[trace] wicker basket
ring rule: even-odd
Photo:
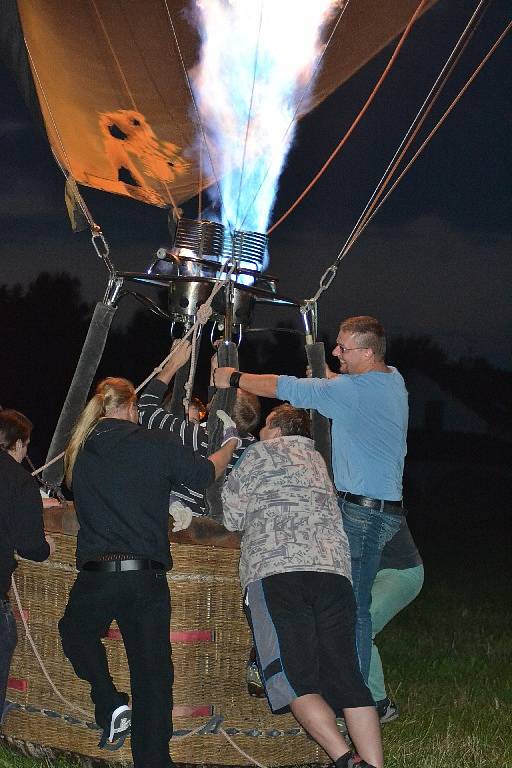
[[[250,635],[242,609],[238,570],[237,540],[209,521],[196,521],[191,531],[173,536],[172,551],[174,566],[168,577],[172,602],[171,634],[175,672],[173,721],[176,733],[171,742],[171,753],[176,763],[240,766],[252,763],[234,748],[223,733],[215,731],[212,715],[223,716],[221,726],[235,743],[250,756],[266,765],[287,766],[299,763],[328,763],[327,756],[299,729],[292,715],[273,716],[265,700],[251,699],[246,690],[245,668],[250,646]],[[7,698],[15,704],[3,727],[3,734],[13,739],[129,765],[132,759],[128,740],[118,752],[110,753],[98,749],[99,732],[95,730],[88,686],[77,678],[62,651],[57,626],[76,575],[74,564],[77,525],[73,506],[45,510],[45,525],[55,538],[57,546],[56,554],[43,564],[20,561],[15,577],[23,611],[36,646],[53,683],[68,701],[92,713],[87,718],[59,699],[45,677],[29,643],[13,595],[12,604],[17,615],[19,640],[11,668]],[[129,690],[129,676],[124,647],[114,623],[105,641],[111,673],[121,690]],[[210,723],[205,733],[187,736],[190,731]]]

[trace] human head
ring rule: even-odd
[[[376,319],[369,316],[349,317],[341,323],[335,347],[332,354],[339,359],[341,363],[345,362],[348,374],[363,373],[373,369],[378,364],[383,364],[386,348],[386,341],[383,325]],[[341,351],[342,346],[346,351]]]
[[[188,409],[188,417],[190,422],[195,423],[200,423],[205,418],[207,411],[205,406],[198,396],[193,396],[190,401]]]
[[[12,409],[0,410],[0,448],[7,452],[20,463],[25,458],[33,426],[29,419],[21,413]]]
[[[265,425],[260,431],[260,440],[267,440],[283,436],[298,436],[311,437],[311,427],[309,414],[305,410],[296,408],[288,404],[284,404],[272,410],[268,415],[266,419]]]
[[[73,430],[64,458],[67,484],[71,486],[73,468],[79,451],[83,446],[87,438],[97,423],[102,418],[113,418],[124,419],[136,423],[138,419],[135,388],[131,382],[123,378],[109,377],[99,382],[94,395],[86,405]]]
[[[237,389],[237,394],[233,409],[232,417],[235,422],[237,428],[240,435],[244,436],[251,432],[259,423],[261,416],[261,406],[258,396],[241,389]]]

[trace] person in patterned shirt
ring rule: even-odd
[[[350,552],[334,489],[324,461],[310,437],[308,412],[285,404],[271,411],[260,433],[260,441],[247,449],[227,479],[222,492],[225,528],[241,532],[240,580],[244,596],[244,607],[254,639],[260,673],[271,709],[276,713],[291,710],[296,719],[333,760],[335,768],[351,768],[357,761],[336,725],[336,717],[343,715],[352,740],[362,759],[358,768],[382,768],[383,762],[379,723],[373,700],[360,672],[355,641],[355,601],[351,583]]]

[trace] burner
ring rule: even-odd
[[[223,263],[234,258],[237,264],[231,276],[232,321],[234,325],[249,326],[256,301],[272,303],[296,303],[289,300],[280,300],[276,294],[276,279],[262,274],[263,265],[267,255],[268,237],[264,234],[239,230],[230,235],[222,224],[205,220],[201,221],[182,218],[178,223],[172,249],[160,248],[147,273],[150,279],[160,280],[164,279],[168,282],[169,312],[177,321],[187,324],[195,320],[198,308],[207,300],[214,286],[219,280],[226,281],[226,273],[221,271]],[[226,296],[228,292],[226,285],[217,293],[212,304],[214,319],[220,322],[228,312]]]

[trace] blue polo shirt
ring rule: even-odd
[[[406,439],[408,419],[408,396],[403,378],[395,368],[390,367],[390,372],[373,372],[339,376],[335,379],[300,379],[290,376],[278,376],[277,397],[301,408],[312,408],[332,420],[332,462],[335,485],[338,490],[380,499],[394,501],[402,499],[402,478],[406,448]]]

